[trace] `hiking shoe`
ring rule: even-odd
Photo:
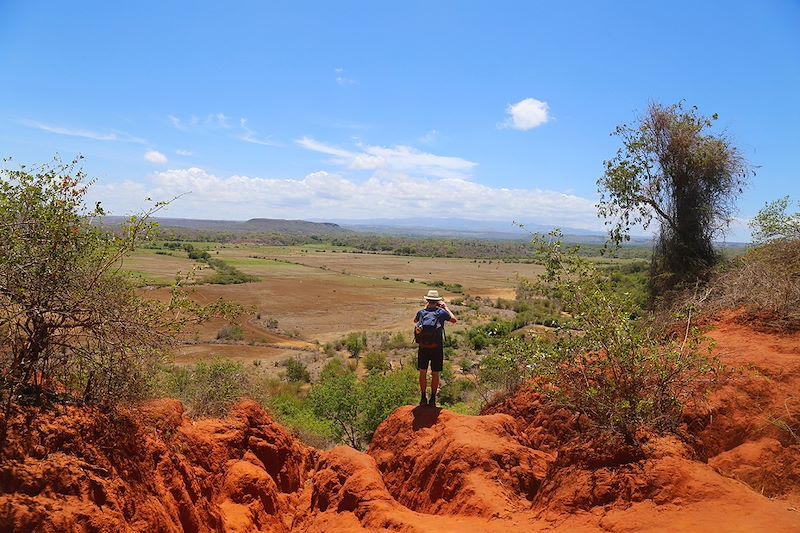
[[[433,392],[428,402],[428,405],[431,406],[435,406],[436,404],[436,394],[434,393]]]
[[[419,405],[428,405],[428,400],[425,393],[422,393],[420,399]]]

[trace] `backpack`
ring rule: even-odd
[[[420,314],[420,318],[415,326],[414,333],[415,342],[424,348],[437,348],[443,345],[443,336],[444,330],[442,322],[437,319],[437,310],[423,309]]]

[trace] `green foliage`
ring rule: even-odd
[[[571,316],[566,328],[562,330],[552,350],[543,351],[531,369],[544,390],[549,392],[553,399],[587,417],[594,425],[619,432],[629,441],[633,440],[637,429],[643,425],[658,430],[672,430],[679,421],[683,402],[691,393],[702,393],[703,385],[714,368],[714,362],[701,352],[703,337],[688,321],[683,338],[663,342],[654,332],[653,326],[643,319],[630,319],[639,314],[634,302],[613,290],[610,280],[590,263],[563,250],[556,231],[549,242],[539,238],[537,246],[547,269],[541,280],[543,290],[558,294],[565,309]]]
[[[439,400],[443,405],[451,406],[457,404],[466,402],[476,389],[476,385],[473,381],[465,379],[452,379],[442,385],[438,394]]]
[[[369,352],[364,359],[364,366],[369,374],[383,374],[391,369],[387,356],[384,352]]]
[[[417,373],[410,365],[403,369],[383,374],[371,373],[362,381],[358,381],[354,372],[350,370],[338,359],[333,359],[323,370],[319,380],[313,387],[309,397],[309,401],[315,415],[331,423],[332,433],[335,440],[359,449],[368,443],[379,424],[397,407],[413,402],[417,393]]]
[[[224,416],[235,402],[246,394],[248,381],[246,372],[242,363],[227,359],[215,358],[206,362],[199,362],[192,367],[184,367],[174,366],[166,369],[165,388],[172,395],[180,399],[187,407],[189,414],[194,417],[219,417]]]
[[[401,349],[408,348],[411,344],[407,336],[400,332],[396,332],[393,336],[383,343],[382,348],[386,350]]]
[[[367,376],[361,385],[360,395],[361,413],[357,425],[361,442],[369,443],[376,429],[394,410],[403,405],[407,405],[415,401],[419,392],[418,385],[418,374],[414,368],[408,365],[405,368],[384,374],[371,374]]]
[[[478,373],[479,392],[486,402],[491,401],[495,395],[505,396],[514,393],[527,380],[531,378],[539,365],[546,356],[545,346],[537,339],[530,341],[525,340],[519,337],[510,337],[502,340],[494,350],[481,360]]]
[[[648,280],[650,270],[647,264],[642,261],[635,261],[619,264],[608,265],[605,270],[609,276],[613,289],[625,297],[631,299],[636,306],[643,309],[648,303],[650,299]]]
[[[754,242],[762,244],[773,241],[782,241],[800,240],[800,211],[790,215],[786,211],[790,205],[790,197],[787,196],[767,204],[763,207],[749,225],[753,231],[753,238]]]
[[[449,284],[444,282],[440,280],[437,280],[426,284],[429,286],[442,288],[448,292],[457,293],[463,293],[463,286],[457,283]]]
[[[310,383],[311,377],[306,365],[298,359],[288,358],[283,363],[286,368],[285,376],[288,381],[293,382]]]
[[[613,133],[622,140],[622,146],[611,160],[605,162],[605,173],[597,182],[602,196],[597,210],[610,226],[610,239],[615,245],[630,239],[630,228],[640,224],[646,229],[655,217],[660,224],[659,239],[653,255],[651,284],[656,295],[684,281],[693,281],[718,260],[712,245],[713,237],[731,221],[734,203],[751,171],[745,160],[723,135],[715,135],[708,132],[717,116],[703,117],[694,107],[686,111],[681,103],[672,106],[651,105],[645,115],[633,126],[619,125]]]
[[[139,298],[129,276],[119,271],[123,258],[141,241],[149,238],[155,230],[149,216],[164,204],[159,204],[142,214],[131,218],[115,232],[106,231],[94,221],[105,213],[99,204],[90,209],[85,207],[86,177],[75,161],[65,164],[56,159],[53,163],[29,168],[0,169],[0,352],[0,393],[9,405],[24,398],[52,398],[56,390],[71,398],[88,402],[107,403],[146,396],[153,385],[158,366],[175,341],[175,335],[188,323],[216,314],[235,313],[234,307],[223,304],[201,307],[190,302],[177,286],[173,288],[172,299],[165,303]]]
[[[342,342],[343,345],[353,357],[357,358],[360,354],[367,346],[367,339],[366,332],[351,332],[346,336]]]
[[[215,274],[207,277],[203,280],[204,283],[225,285],[230,284],[237,284],[253,282],[260,280],[257,276],[248,275],[243,273],[234,267],[217,258],[207,258],[205,261],[215,270]]]
[[[485,348],[491,344],[491,340],[485,333],[482,328],[472,328],[467,331],[466,338],[470,345],[474,350],[479,351]]]
[[[286,391],[277,395],[270,401],[269,408],[276,420],[295,434],[305,443],[323,450],[335,442],[335,435],[330,421],[316,416],[308,402],[301,398],[295,393]]]
[[[332,433],[336,441],[343,442],[355,448],[360,448],[360,440],[358,432],[358,420],[361,413],[358,382],[355,373],[346,368],[339,359],[333,359],[324,367],[319,380],[313,387],[308,399],[314,414],[319,418],[329,421],[332,427]]]

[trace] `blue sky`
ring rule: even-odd
[[[788,194],[800,200],[800,177],[796,163],[800,146],[800,1],[730,2],[331,2],[52,2],[0,0],[0,153],[26,163],[84,154],[84,168],[97,180],[90,194],[117,215],[141,209],[147,196],[161,201],[191,190],[167,208],[166,216],[235,219],[257,217],[323,219],[450,217],[542,223],[602,229],[593,207],[597,200],[596,179],[619,144],[609,134],[618,123],[630,122],[652,102],[672,103],[682,99],[706,114],[719,113],[718,124],[759,170],[740,200],[740,219],[728,239],[745,239],[744,222],[768,201]]]

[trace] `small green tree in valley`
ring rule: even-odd
[[[629,239],[631,227],[641,224],[645,228],[655,219],[661,224],[652,260],[651,289],[655,296],[684,281],[692,281],[703,275],[717,260],[712,241],[730,222],[734,209],[734,202],[751,173],[751,168],[725,135],[708,132],[718,116],[704,117],[694,108],[687,110],[680,103],[669,106],[651,104],[645,114],[633,126],[619,125],[612,134],[621,138],[622,146],[612,159],[605,162],[605,173],[597,182],[602,196],[598,206],[599,215],[606,218],[606,224],[611,226],[610,239],[615,245]]]
[[[366,332],[351,332],[344,338],[344,346],[353,357],[358,358],[360,354],[367,346],[367,339]]]
[[[361,448],[357,425],[361,410],[357,379],[355,373],[349,369],[338,359],[332,359],[322,370],[319,380],[315,383],[309,396],[309,400],[315,415],[320,418],[331,422],[333,435],[336,440],[347,444],[357,449]]]
[[[292,358],[287,358],[284,363],[286,368],[285,376],[288,381],[302,383],[310,383],[311,379],[310,374],[306,365],[298,359]]]

